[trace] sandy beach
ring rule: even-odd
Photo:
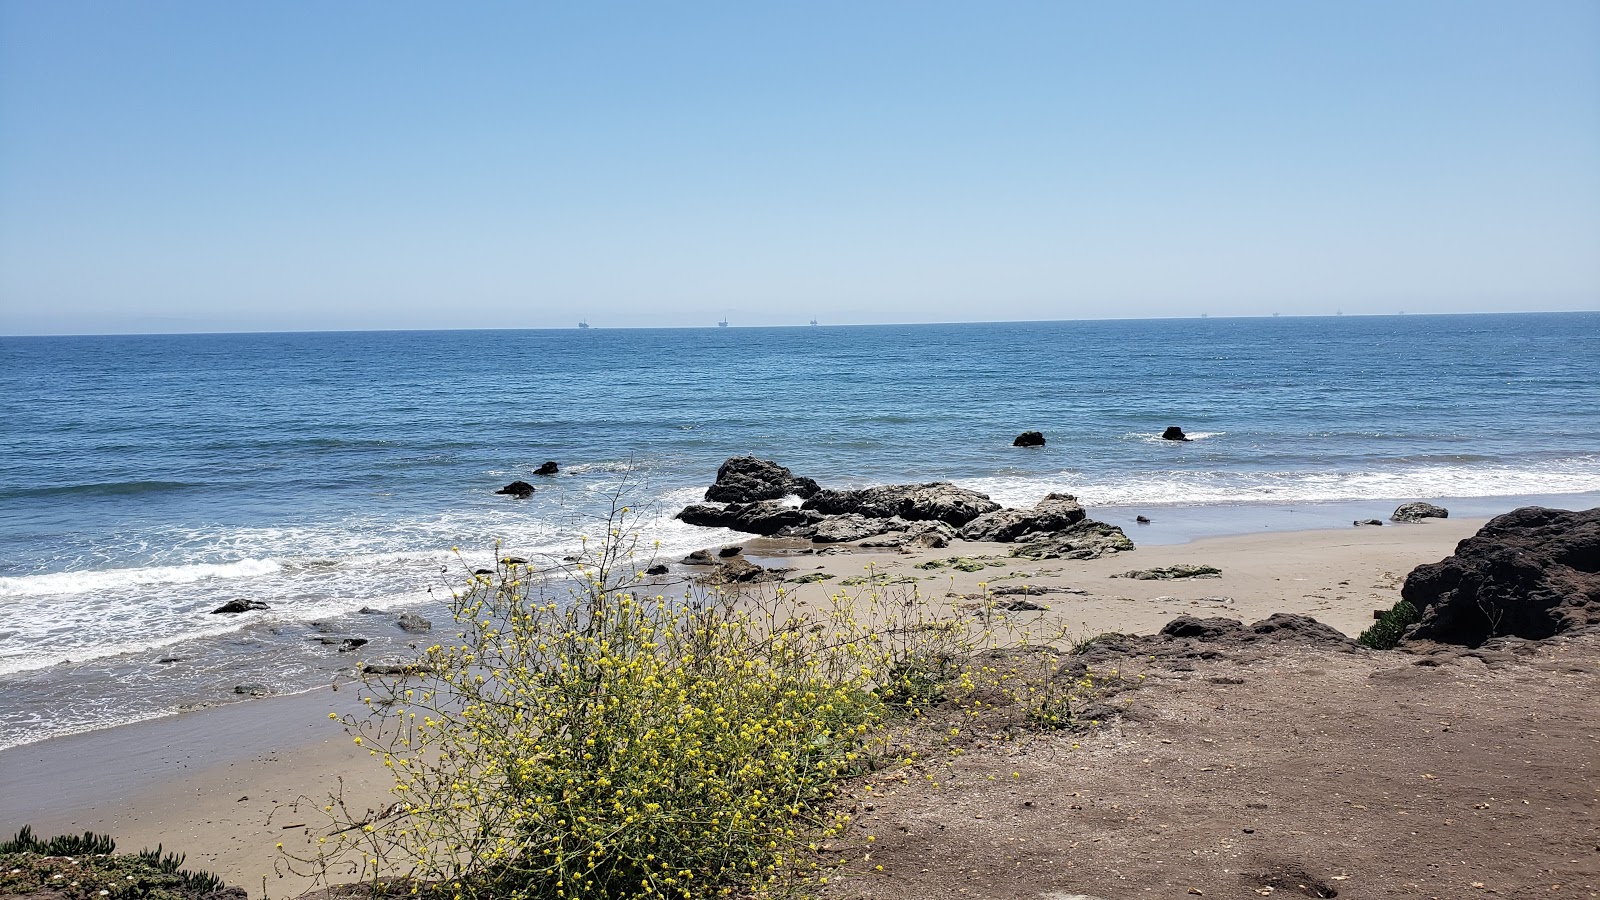
[[[190,864],[215,871],[235,884],[272,897],[294,896],[310,884],[286,869],[274,845],[306,846],[322,824],[317,803],[342,784],[347,796],[375,806],[387,803],[385,771],[349,740],[327,714],[354,709],[359,692],[349,683],[300,695],[263,698],[131,725],[57,738],[0,752],[0,832],[31,824],[37,832],[109,832],[126,848],[161,844],[188,854]],[[761,539],[744,544],[747,557],[770,567],[791,567],[790,579],[818,573],[835,577],[821,582],[783,585],[800,602],[821,602],[845,580],[874,570],[896,580],[915,576],[917,591],[937,603],[959,604],[988,588],[1027,584],[1050,592],[1027,597],[1047,609],[1024,614],[1034,634],[1064,630],[1072,638],[1112,631],[1148,634],[1178,615],[1223,616],[1252,621],[1280,611],[1310,614],[1352,636],[1369,625],[1373,611],[1394,604],[1404,577],[1416,565],[1439,560],[1482,524],[1482,519],[1448,519],[1416,524],[1209,538],[1183,544],[1152,545],[1095,560],[1030,562],[1004,556],[1010,546],[957,542],[947,548],[912,551],[822,550],[822,546]],[[1175,564],[1207,565],[1221,570],[1220,577],[1145,581],[1111,576]],[[977,572],[917,566],[955,556],[996,562]],[[698,570],[675,564],[659,586],[668,591]]]

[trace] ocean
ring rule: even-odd
[[[1352,517],[1383,517],[1401,500],[1433,499],[1460,515],[1491,515],[1532,500],[1579,509],[1600,502],[1600,313],[1494,315],[1152,320],[839,327],[309,333],[0,338],[0,747],[241,699],[234,687],[253,682],[281,694],[329,683],[361,658],[400,654],[412,638],[392,627],[395,614],[413,610],[436,620],[461,567],[490,559],[496,540],[518,555],[571,553],[616,495],[645,513],[644,530],[668,558],[737,536],[678,524],[671,514],[699,497],[725,457],[755,453],[833,487],[949,479],[1010,504],[1030,504],[1051,490],[1075,493],[1097,518],[1125,525],[1137,543],[1260,529],[1347,526]],[[269,611],[234,618],[209,611],[238,596],[267,602]],[[360,654],[342,654],[312,639],[328,633],[372,638]],[[515,478],[536,483],[538,494],[518,501],[493,492]],[[1044,431],[1047,447],[1012,448],[1021,430]],[[1184,427],[1192,443],[1159,440],[1167,425]],[[554,479],[530,474],[545,459],[562,465]]]

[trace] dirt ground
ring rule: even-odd
[[[1600,897],[1600,636],[1589,635],[1479,652],[1445,651],[1433,656],[1295,648],[1196,660],[1132,659],[1117,665],[1139,688],[1119,695],[1120,720],[1086,732],[1059,731],[1000,740],[959,738],[907,778],[886,771],[855,788],[855,833],[831,848],[844,855],[872,854],[826,889],[833,900],[922,900],[926,898],[1030,898],[1034,900],[1116,900],[1145,897],[1543,898]]]

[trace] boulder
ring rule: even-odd
[[[819,490],[803,503],[803,508],[828,515],[857,514],[867,518],[901,518],[908,521],[940,521],[959,527],[984,514],[1001,508],[987,496],[943,481],[913,485],[892,485],[853,490]]]
[[[261,601],[242,598],[238,598],[227,602],[210,613],[213,614],[236,614],[251,611],[269,609],[269,605]]]
[[[1448,509],[1424,502],[1410,502],[1397,507],[1391,517],[1394,522],[1412,523],[1421,521],[1427,518],[1448,518]]]
[[[534,487],[525,481],[517,480],[495,491],[496,494],[504,495],[508,495],[518,499],[525,499],[532,496],[536,491]]]
[[[1013,447],[1040,447],[1045,446],[1046,442],[1045,438],[1041,432],[1035,431],[1027,431],[1018,435],[1013,442]]]
[[[668,574],[670,568],[665,564],[656,564],[646,568],[646,574],[652,576],[656,576]]]
[[[1030,509],[1000,509],[977,517],[961,528],[960,535],[964,540],[979,541],[1014,542],[1028,535],[1053,533],[1069,528],[1085,519],[1085,511],[1072,495],[1051,493]]]
[[[1070,527],[1050,534],[1032,536],[1027,541],[1011,551],[1010,556],[1034,560],[1057,559],[1095,559],[1108,554],[1134,550],[1134,544],[1120,528],[1101,522],[1085,519]]]
[[[768,574],[766,569],[741,557],[735,557],[718,563],[715,569],[704,578],[706,582],[717,584],[752,583],[765,580]]]
[[[692,552],[680,562],[685,565],[702,566],[710,566],[716,564],[716,560],[711,551],[704,549],[700,549]]]
[[[359,638],[345,638],[339,645],[338,652],[348,652],[359,648],[369,643],[369,639]]]
[[[774,499],[747,503],[731,503],[723,507],[706,504],[692,504],[681,511],[676,517],[688,524],[707,527],[721,527],[760,535],[809,536],[811,528],[826,518],[822,514],[787,505]]]
[[[902,546],[909,548],[945,548],[956,536],[956,530],[947,523],[936,521],[912,523],[905,531]]]
[[[729,458],[719,467],[715,483],[707,489],[704,500],[728,503],[747,503],[765,500],[776,500],[789,495],[810,497],[820,489],[813,479],[796,477],[789,469],[776,463],[751,456]]]
[[[718,556],[722,558],[727,558],[739,555],[743,550],[743,546],[726,546],[718,550]]]
[[[1179,426],[1168,426],[1164,431],[1160,437],[1164,440],[1186,442],[1191,440]]]
[[[1135,522],[1138,524],[1151,524],[1151,519],[1142,514],[1135,517]]]
[[[1421,611],[1421,621],[1407,632],[1403,642],[1426,640],[1476,647],[1492,637],[1511,636],[1535,640],[1600,625],[1600,508],[1577,512],[1526,506],[1490,520],[1477,534],[1459,543],[1453,556],[1412,570],[1402,589],[1402,598]]]
[[[400,616],[396,623],[404,631],[411,633],[423,633],[431,630],[431,621],[412,613],[405,613]]]
[[[1354,520],[1352,524],[1357,527],[1364,526],[1382,526],[1383,524],[1382,520],[1376,519],[1367,519],[1365,520]]]
[[[812,541],[819,543],[835,543],[855,541],[874,536],[900,530],[907,526],[903,520],[880,518],[872,518],[853,513],[848,513],[827,518],[817,524],[812,534]]]
[[[545,461],[532,473],[537,476],[553,476],[559,473],[559,464],[555,461]]]

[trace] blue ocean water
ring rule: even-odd
[[[0,338],[0,746],[229,699],[235,684],[253,680],[287,692],[317,684],[351,662],[308,640],[316,621],[343,634],[374,630],[356,609],[436,608],[453,546],[485,558],[496,539],[518,553],[569,553],[616,491],[652,514],[646,528],[672,554],[732,537],[675,523],[670,514],[699,496],[724,457],[753,452],[834,486],[948,478],[1010,503],[1031,503],[1051,489],[1074,492],[1103,519],[1129,520],[1135,512],[1306,509],[1339,502],[1444,499],[1489,513],[1536,495],[1593,505],[1600,477],[1600,313],[1171,320],[751,329],[480,331]],[[244,620],[208,615],[220,601],[247,595],[273,608]],[[516,477],[539,483],[539,494],[518,502],[492,492]],[[1048,435],[1044,449],[1012,449],[1010,439],[1030,428]],[[1156,437],[1174,423],[1198,439],[1181,445]],[[554,480],[530,476],[546,458],[563,464]]]

